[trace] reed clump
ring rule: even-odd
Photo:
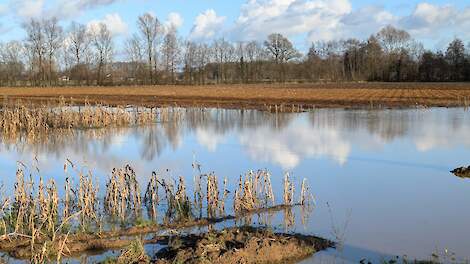
[[[53,129],[67,131],[73,129],[99,128],[108,127],[116,127],[147,124],[148,123],[156,122],[158,114],[163,112],[146,108],[130,108],[122,106],[110,106],[102,104],[96,104],[92,105],[86,101],[84,105],[77,106],[67,102],[62,98],[57,105],[52,105],[28,106],[19,101],[12,104],[5,104],[0,112],[0,130],[5,138],[18,138],[22,132],[30,139],[39,138]]]
[[[149,215],[149,218],[153,220],[157,220],[158,214],[158,207],[160,202],[159,193],[159,186],[160,184],[158,175],[156,172],[152,172],[149,182],[147,185],[146,190],[144,197],[144,203],[147,208],[147,211]]]
[[[290,175],[289,173],[285,173],[284,176],[284,181],[283,196],[283,200],[285,205],[293,205],[294,201],[295,186],[294,185],[291,180]]]
[[[233,205],[234,216],[225,216],[225,207],[230,191],[227,177],[222,180],[214,173],[203,174],[198,166],[199,175],[195,176],[194,199],[190,198],[184,177],[179,176],[177,181],[162,177],[157,173],[153,172],[143,195],[135,170],[129,165],[113,169],[107,181],[103,200],[100,199],[99,186],[87,166],[79,167],[67,159],[64,165],[65,179],[61,198],[57,184],[53,179],[45,180],[37,166],[30,168],[19,161],[14,191],[11,197],[0,195],[0,241],[7,243],[19,238],[26,239],[31,246],[30,250],[33,262],[39,263],[52,256],[59,258],[67,252],[68,235],[115,232],[112,226],[114,219],[120,220],[121,224],[131,225],[133,232],[137,232],[138,228],[147,228],[157,225],[159,220],[163,219],[162,225],[175,225],[202,221],[215,223],[221,219],[237,219],[255,213],[269,212],[271,207],[277,210],[288,209],[295,205],[304,205],[309,203],[311,196],[306,180],[301,183],[299,202],[294,203],[294,185],[289,174],[284,175],[284,191],[281,205],[276,205],[270,173],[266,170],[250,171],[239,178],[238,186],[234,192]],[[149,214],[150,224],[137,226],[138,219],[142,219],[142,210],[145,205]],[[293,219],[292,212],[285,211],[286,219]],[[166,211],[163,218],[157,218],[159,210]],[[201,209],[206,209],[206,219],[202,217]],[[110,222],[103,222],[104,216],[109,216]],[[294,220],[289,220],[286,226],[291,226]],[[196,218],[194,213],[199,211],[201,215]]]
[[[194,176],[194,189],[193,198],[194,206],[199,213],[200,217],[202,216],[204,206],[206,209],[206,213],[208,218],[214,218],[221,217],[225,215],[225,203],[227,199],[230,192],[227,188],[227,178],[224,178],[222,191],[219,187],[219,178],[214,172],[208,173],[202,173],[200,164],[193,163],[193,168],[199,173]]]
[[[134,216],[138,217],[141,213],[142,203],[139,183],[138,183],[134,169],[129,164],[119,169],[114,168],[110,178],[106,186],[106,191],[104,201],[104,209],[109,215],[117,217],[124,221],[130,212],[134,213]]]
[[[301,190],[300,194],[299,203],[301,205],[306,205],[310,206],[313,203],[315,203],[315,200],[313,195],[308,184],[307,179],[304,178],[301,185]]]
[[[80,168],[71,161],[68,158],[64,164],[64,172],[66,176],[64,186],[64,195],[62,201],[62,217],[66,219],[79,212],[79,224],[82,231],[89,230],[92,225],[101,226],[101,221],[99,217],[99,187],[93,179],[93,176],[90,170],[86,170],[86,168]],[[74,185],[74,179],[69,171],[73,172],[78,180],[78,185]]]
[[[0,238],[11,241],[17,238],[27,238],[29,241],[32,263],[44,263],[47,257],[55,252],[62,256],[64,247],[57,251],[56,246],[60,241],[58,239],[58,234],[62,234],[64,225],[69,222],[72,216],[63,219],[60,213],[61,200],[60,200],[56,183],[52,178],[45,183],[38,167],[29,168],[20,161],[16,173],[16,181],[14,189],[13,200],[9,205],[9,199],[4,200],[0,213],[1,217],[1,229],[2,233]],[[36,184],[33,179],[39,179]]]
[[[249,171],[244,177],[240,175],[239,180],[238,188],[235,192],[234,197],[234,212],[241,212],[253,210],[265,207],[273,206],[275,203],[275,199],[272,187],[271,180],[271,174],[266,170],[258,170],[257,172]]]

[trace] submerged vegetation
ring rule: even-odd
[[[132,241],[120,238],[134,235],[193,226],[209,225],[226,220],[243,218],[269,211],[288,210],[296,205],[306,205],[312,202],[311,196],[308,192],[305,181],[302,182],[302,190],[299,194],[299,203],[294,203],[294,184],[287,174],[284,180],[284,189],[289,191],[284,196],[282,203],[276,205],[271,184],[271,175],[267,170],[249,171],[243,178],[243,182],[233,194],[234,215],[225,214],[225,204],[229,200],[228,179],[223,180],[223,188],[219,189],[220,180],[215,173],[207,174],[199,173],[194,177],[193,200],[189,198],[187,186],[183,177],[179,177],[178,181],[162,177],[153,171],[144,194],[142,194],[138,177],[130,165],[113,169],[107,181],[103,198],[100,198],[99,186],[90,169],[84,167],[80,168],[67,159],[64,165],[65,179],[62,192],[53,179],[45,181],[37,164],[29,167],[19,161],[16,176],[16,181],[12,197],[4,194],[0,199],[0,251],[4,251],[17,258],[28,258],[35,263],[41,263],[47,260],[55,259],[59,260],[65,256],[70,256],[91,249],[105,249],[120,248],[130,245]],[[152,243],[151,239],[142,243]]]
[[[99,128],[122,128],[169,121],[178,122],[181,118],[181,110],[168,107],[152,108],[120,105],[114,106],[98,103],[92,104],[87,101],[82,105],[76,105],[71,98],[69,101],[62,98],[56,103],[28,105],[19,100],[11,102],[5,100],[0,111],[0,132],[3,141],[13,143],[24,141],[30,143],[50,141],[51,133],[56,142],[58,138],[75,134],[80,131],[93,129],[95,136],[99,136],[100,132]]]
[[[67,103],[62,98],[57,105],[47,105],[31,107],[18,102],[12,104],[4,104],[0,117],[0,125],[3,134],[13,137],[17,136],[21,132],[26,132],[28,137],[37,137],[42,133],[46,133],[51,129],[57,129],[66,130],[75,129],[126,126],[154,122],[156,119],[156,115],[151,109],[148,111],[133,111],[122,106],[111,107],[106,105],[92,105],[86,102],[84,106],[77,106]]]

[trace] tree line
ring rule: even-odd
[[[179,36],[176,28],[161,23],[156,16],[146,13],[137,18],[137,31],[121,45],[123,50],[116,50],[115,38],[105,23],[101,23],[90,26],[74,22],[64,29],[56,18],[39,20],[33,19],[22,25],[26,35],[25,40],[0,43],[0,86],[108,85],[200,84],[280,82],[384,81],[389,82],[414,81],[437,82],[453,82],[470,81],[470,43],[466,49],[462,40],[455,38],[444,51],[425,50],[422,44],[412,38],[408,32],[389,26],[385,27],[365,40],[351,39],[331,41],[315,41],[304,55],[297,50],[289,39],[280,34],[270,34],[265,41],[230,42],[223,38],[217,39],[210,43],[185,40]],[[118,52],[122,55],[117,59]]]

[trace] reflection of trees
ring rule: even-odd
[[[293,116],[288,114],[275,114],[253,110],[202,109],[198,108],[183,109],[176,108],[165,112],[165,116],[158,124],[123,128],[109,128],[78,130],[51,130],[48,134],[42,135],[38,138],[31,139],[24,135],[11,139],[3,138],[3,147],[8,150],[14,149],[21,153],[45,154],[61,159],[65,149],[71,150],[75,153],[88,156],[89,152],[97,152],[98,155],[107,151],[117,137],[124,137],[131,134],[138,143],[141,158],[149,161],[162,154],[167,146],[175,149],[180,145],[185,135],[197,129],[210,129],[221,136],[231,131],[258,127],[266,125],[276,130],[286,127]]]
[[[26,135],[20,135],[13,139],[7,139],[3,137],[2,145],[7,151],[15,150],[21,153],[45,154],[59,158],[62,157],[63,151],[66,148],[70,149],[77,153],[86,153],[90,151],[90,149],[99,149],[98,151],[103,152],[107,150],[112,142],[113,136],[118,136],[125,132],[126,128],[116,128],[114,129],[104,128],[98,129],[74,130],[51,130],[47,133],[34,138],[30,138]]]
[[[64,149],[83,156],[99,156],[108,151],[116,140],[127,138],[131,135],[138,145],[140,157],[145,160],[150,161],[162,154],[167,147],[174,149],[178,148],[186,135],[197,130],[209,131],[211,135],[222,137],[231,132],[255,131],[261,128],[274,132],[284,130],[291,125],[291,121],[300,116],[296,114],[281,113],[277,114],[252,110],[203,109],[197,108],[182,109],[175,108],[165,112],[165,116],[158,124],[123,128],[110,128],[79,130],[50,130],[48,134],[32,139],[24,135],[11,139],[0,137],[2,145],[7,151],[14,150],[22,153],[45,154],[58,158],[63,158]],[[435,141],[436,137],[446,136],[448,132],[435,130],[444,128],[456,131],[468,131],[470,124],[470,117],[458,110],[435,110],[431,113],[427,110],[350,110],[320,109],[305,115],[310,121],[311,131],[321,131],[332,130],[340,132],[340,137],[352,140],[347,133],[366,132],[366,136],[376,136],[386,142],[409,135],[413,138],[419,135],[425,135],[429,138],[421,139],[425,147],[428,141]]]
[[[200,128],[205,129],[210,129],[219,135],[224,135],[229,132],[235,130],[243,130],[249,128],[256,128],[267,124],[275,130],[287,126],[293,116],[286,114],[275,114],[253,110],[238,110],[216,109],[190,108],[186,109],[178,109],[165,113],[167,118],[156,126],[141,128],[138,136],[145,138],[141,147],[142,159],[151,160],[156,156],[160,155],[164,148],[170,145],[175,150],[180,144],[184,135]]]
[[[255,128],[267,125],[275,130],[283,128],[289,123],[293,116],[288,114],[282,113],[276,114],[252,110],[238,110],[216,109],[191,109],[186,116],[188,128],[192,130],[199,128],[210,128],[217,133],[224,134],[234,129],[241,130],[249,128]]]
[[[160,155],[163,151],[167,144],[166,140],[164,139],[164,135],[160,130],[154,126],[150,126],[152,127],[147,127],[139,129],[135,132],[136,138],[142,141],[140,149],[141,157],[142,158],[149,161],[154,159],[155,157]]]
[[[321,129],[335,128],[344,131],[354,132],[355,131],[366,130],[369,135],[378,137],[386,142],[389,142],[407,135],[431,129],[436,125],[443,127],[452,127],[454,131],[465,129],[469,125],[468,121],[469,117],[463,116],[459,109],[447,109],[443,111],[437,110],[433,113],[429,112],[434,110],[346,110],[322,109],[309,113],[309,118],[313,127]]]
[[[71,150],[75,153],[88,156],[92,153],[98,155],[108,151],[114,140],[131,135],[139,145],[140,158],[150,161],[162,154],[167,147],[175,149],[180,145],[185,135],[199,129],[203,129],[219,136],[223,136],[232,131],[243,131],[256,129],[262,127],[275,131],[280,131],[288,126],[293,118],[299,117],[295,114],[281,113],[277,114],[252,110],[237,110],[190,108],[186,109],[175,108],[165,112],[165,117],[158,124],[124,128],[110,128],[79,130],[50,130],[48,134],[32,139],[23,134],[11,140],[2,136],[2,147],[8,150],[15,150],[21,153],[46,154],[61,159],[65,149]],[[457,110],[436,111],[432,113],[422,110],[348,110],[320,109],[307,114],[312,128],[318,131],[334,128],[336,130],[346,132],[365,131],[368,135],[377,136],[386,142],[402,137],[408,134],[431,129],[437,125],[451,128],[455,131],[462,131],[468,127],[470,117]]]
[[[349,131],[351,132],[366,129],[370,135],[378,135],[382,139],[388,142],[398,137],[401,137],[407,133],[411,120],[416,117],[412,111],[405,111],[395,110],[391,111],[383,110],[368,110],[355,111],[327,109],[313,111],[309,114],[309,118],[313,126],[320,129],[335,128],[344,131]]]

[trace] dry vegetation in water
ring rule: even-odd
[[[42,142],[46,142],[52,137],[56,139],[69,136],[74,134],[79,130],[102,128],[119,128],[170,121],[177,122],[181,119],[181,109],[164,107],[154,108],[150,108],[127,106],[111,106],[103,104],[98,104],[92,105],[86,101],[84,105],[77,106],[74,102],[67,102],[62,97],[58,103],[52,103],[36,105],[26,104],[22,101],[4,102],[3,106],[0,111],[0,132],[2,141],[9,143],[15,143],[23,140],[29,143]],[[95,130],[95,135],[99,136],[99,130]]]
[[[15,258],[29,259],[34,263],[42,263],[46,260],[55,259],[59,262],[62,257],[75,255],[88,250],[103,250],[127,247],[133,240],[124,238],[165,230],[171,230],[188,227],[212,225],[219,222],[249,218],[253,215],[283,210],[288,212],[295,205],[308,206],[312,201],[304,180],[298,201],[294,202],[294,190],[292,180],[286,175],[284,181],[285,194],[282,203],[275,206],[269,171],[247,172],[243,187],[235,192],[234,215],[227,215],[224,208],[229,192],[227,188],[227,179],[223,180],[224,189],[219,190],[219,178],[214,174],[199,174],[195,179],[194,202],[189,198],[184,178],[180,177],[178,182],[160,177],[157,173],[153,173],[142,197],[135,171],[128,165],[113,170],[107,182],[103,200],[99,196],[99,187],[89,169],[85,167],[79,168],[68,159],[64,165],[65,178],[64,191],[60,192],[54,180],[45,182],[37,165],[29,167],[20,162],[16,174],[16,182],[13,195],[0,197],[0,251],[6,252]],[[157,242],[162,239],[157,237],[153,239],[143,241],[144,244]],[[146,210],[148,217],[143,215]],[[194,216],[199,212],[199,217]]]
[[[248,85],[217,85],[195,86],[130,86],[106,87],[63,87],[33,88],[29,87],[17,88],[0,88],[0,93],[9,98],[39,101],[58,100],[59,97],[73,98],[78,103],[82,104],[87,101],[96,102],[103,102],[116,105],[131,104],[150,106],[165,105],[194,106],[218,106],[238,108],[253,107],[251,108],[265,109],[270,106],[281,105],[285,108],[312,107],[405,107],[428,106],[468,106],[470,102],[470,84],[466,83],[315,83],[313,84],[270,84]]]

